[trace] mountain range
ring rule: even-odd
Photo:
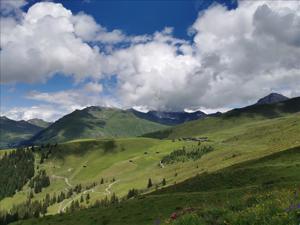
[[[159,123],[167,125],[177,125],[188,121],[195,120],[203,118],[207,116],[208,115],[201,111],[190,112],[192,113],[184,112],[175,112],[155,111],[149,111],[145,113],[132,109],[130,110],[137,116],[144,119],[158,123]]]
[[[0,118],[0,148],[7,148],[17,146],[20,144],[27,144],[50,142],[63,142],[81,138],[128,137],[139,136],[164,131],[168,127],[182,124],[190,121],[212,117],[228,116],[237,112],[233,110],[222,116],[222,113],[206,114],[200,111],[196,111],[191,113],[185,112],[173,112],[157,111],[141,112],[134,109],[124,110],[120,109],[92,106],[80,110],[76,110],[53,123],[46,122],[40,119],[36,119],[16,121],[3,117]],[[290,99],[280,94],[272,93],[260,99],[253,107],[261,105],[267,105],[262,107],[262,113],[266,111],[270,114],[270,111],[264,109],[268,105]],[[237,111],[238,113],[242,112],[246,107]]]
[[[46,127],[48,123],[44,121],[39,119],[37,121],[36,119],[28,121],[20,120],[22,121],[16,121],[8,118],[4,116],[0,116],[0,148],[8,148],[17,146],[20,142],[26,140],[30,138],[35,134],[42,130]]]
[[[130,110],[123,110],[119,109],[93,106],[92,107],[88,107],[81,110],[76,110],[58,120],[47,128],[38,133],[26,142],[28,144],[50,142],[50,143],[57,142],[63,142],[75,139],[88,138],[101,138],[106,137],[110,138],[115,137],[128,137],[139,136],[146,133],[156,131],[167,127],[166,125],[154,122],[138,117]]]

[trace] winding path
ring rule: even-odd
[[[54,175],[52,175],[52,178],[56,179],[54,178],[59,179],[64,179],[65,182],[67,186],[72,187],[72,185],[70,183],[68,178],[66,177]]]
[[[121,180],[116,180],[118,181],[115,181],[109,184],[107,188],[105,188],[105,192],[98,192],[94,190],[94,188],[87,190],[86,190],[81,193],[80,193],[75,196],[63,206],[63,202],[62,201],[58,210],[58,213],[63,212],[65,211],[66,207],[67,207],[75,200],[80,198],[82,194],[86,194],[90,192],[94,193],[98,193],[108,195],[112,194],[110,190],[112,186],[120,181]],[[65,178],[63,177],[55,176],[57,177],[55,178]]]
[[[109,184],[107,188],[106,187],[105,191],[107,194],[108,195],[112,194],[111,193],[110,189],[111,189],[112,186],[120,181],[121,180],[117,180],[117,181],[112,182],[114,183]]]

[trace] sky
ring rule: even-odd
[[[128,109],[132,107],[142,110],[162,110],[166,111],[201,110],[207,113],[226,110],[255,103],[258,99],[272,92],[277,92],[290,97],[300,96],[300,1],[263,1],[207,0],[141,1],[61,0],[47,1],[25,0],[1,0],[0,80],[1,114],[16,120],[39,118],[49,121],[53,121],[74,110],[93,105]]]

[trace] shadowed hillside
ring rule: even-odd
[[[12,120],[6,117],[0,117],[0,148],[8,148],[13,147],[19,144],[19,142],[20,142],[32,137],[33,135],[37,133],[43,129],[43,127],[38,126],[22,120],[23,121],[18,121]]]

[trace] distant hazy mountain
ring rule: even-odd
[[[34,135],[43,129],[42,127],[38,126],[35,125],[23,120],[19,121],[12,120],[6,117],[2,116],[0,118],[0,148],[8,148],[16,146],[20,142],[32,137]]]
[[[174,112],[154,111],[150,111],[146,113],[131,109],[132,112],[137,116],[144,119],[163,124],[170,125],[177,125],[188,121],[195,120],[206,117],[207,116],[204,112],[198,111],[192,113],[184,112]]]
[[[272,93],[258,100],[256,104],[260,105],[261,104],[270,104],[284,101],[289,99],[289,98],[280,94],[276,93]]]
[[[31,119],[27,121],[29,123],[35,125],[39,127],[45,128],[52,124],[51,122],[48,122],[41,119],[35,118],[33,119]]]
[[[165,125],[146,120],[135,115],[132,111],[110,108],[97,107],[93,106],[94,107],[88,107],[82,110],[77,110],[63,117],[52,124],[47,128],[43,130],[29,140],[26,144],[33,143],[63,142],[75,139],[88,138],[115,137],[124,137],[139,136],[148,132],[156,131],[168,127]]]

